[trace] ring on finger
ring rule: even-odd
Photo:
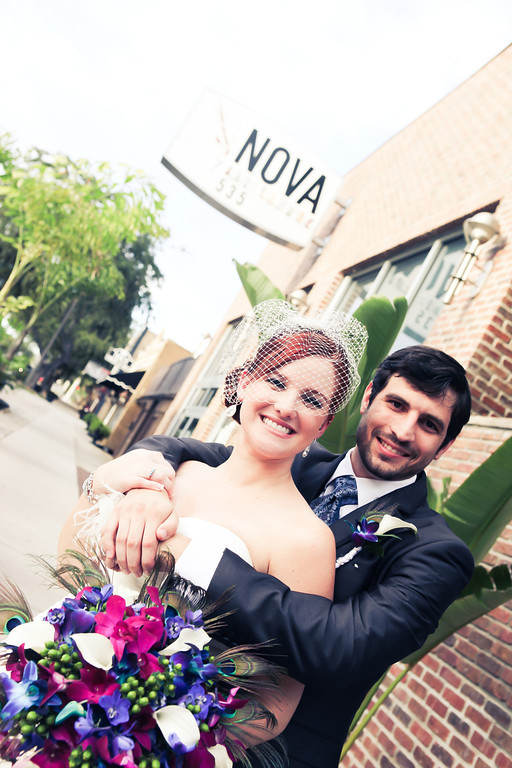
[[[156,469],[156,467],[153,467],[150,471],[148,475],[148,478],[150,481]]]

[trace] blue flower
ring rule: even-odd
[[[92,605],[98,606],[98,608],[105,604],[108,599],[113,593],[113,584],[107,584],[101,587],[88,587],[82,592],[81,599],[86,602]]]
[[[45,617],[46,621],[53,625],[62,625],[66,617],[66,611],[61,607],[56,607],[58,608],[53,608],[48,611]]]
[[[170,639],[174,639],[178,638],[180,634],[182,629],[187,626],[186,622],[178,614],[169,616],[165,620],[165,630],[167,635]]]
[[[379,527],[379,522],[375,520],[368,521],[364,516],[361,520],[356,523],[356,527],[349,523],[353,529],[353,532],[351,538],[355,545],[356,546],[362,546],[367,543],[375,543],[379,541],[376,532]]]
[[[98,703],[104,710],[111,725],[117,725],[121,723],[128,722],[129,716],[130,702],[122,697],[119,690],[115,690],[112,695],[104,695],[100,697]]]
[[[200,610],[195,611],[187,610],[185,613],[186,626],[196,628],[201,628],[204,624],[202,611]]]
[[[0,715],[3,720],[9,719],[24,709],[28,709],[33,706],[37,706],[45,696],[47,685],[45,681],[38,680],[38,673],[37,666],[33,661],[29,661],[24,668],[22,680],[18,683],[14,681],[7,675],[3,672],[0,676],[2,680],[4,691],[7,697],[7,703],[3,708]]]
[[[195,717],[201,720],[205,720],[208,714],[209,709],[215,699],[212,694],[206,692],[202,685],[197,682],[192,685],[186,695],[179,701],[186,706],[192,705],[195,709],[193,713]]]

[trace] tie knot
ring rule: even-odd
[[[358,501],[358,496],[356,480],[353,475],[338,476],[334,480],[334,487],[332,491],[315,499],[311,505],[317,516],[329,525],[339,519],[341,507],[347,505],[357,505]]]

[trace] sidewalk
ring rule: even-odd
[[[2,396],[10,405],[9,409],[0,411],[0,500],[2,531],[0,546],[0,570],[20,586],[34,611],[42,610],[56,597],[50,596],[43,578],[33,566],[28,555],[33,554],[49,556],[55,555],[60,527],[79,497],[83,480],[95,468],[109,459],[109,455],[94,445],[86,432],[86,426],[73,409],[57,400],[51,403],[34,393],[21,389],[3,391]]]

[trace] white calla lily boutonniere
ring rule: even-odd
[[[346,521],[352,528],[352,533],[351,538],[355,546],[345,555],[336,559],[336,568],[337,568],[349,562],[364,548],[372,551],[377,554],[382,555],[382,548],[381,539],[386,538],[392,538],[401,539],[398,535],[391,533],[393,530],[409,529],[417,535],[417,527],[413,524],[388,514],[383,514],[378,516],[370,512],[368,517],[363,517],[357,522],[355,526],[350,522]]]

